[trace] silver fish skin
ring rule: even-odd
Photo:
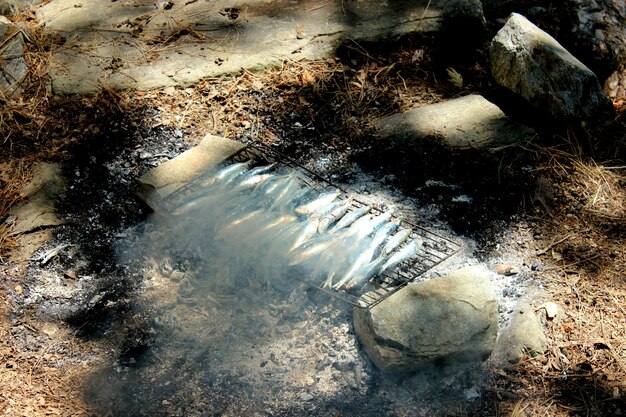
[[[273,195],[273,200],[270,206],[270,209],[274,209],[286,203],[296,194],[297,194],[303,190],[299,183],[295,178],[291,178],[283,188],[274,196]]]
[[[304,228],[301,231],[297,236],[292,246],[289,251],[290,252],[296,249],[303,244],[317,233],[317,228],[319,224],[319,218],[314,217],[309,219],[305,224]]]
[[[322,234],[327,232],[329,227],[339,219],[347,213],[352,203],[352,199],[348,199],[342,202],[338,200],[336,208],[332,209],[329,213],[323,216],[318,227],[318,233]]]
[[[274,229],[283,227],[290,223],[297,221],[297,217],[292,215],[283,215],[259,227],[253,232],[249,234],[246,238],[250,240],[250,241],[254,241],[273,230]]]
[[[288,175],[275,175],[268,180],[256,187],[255,186],[254,193],[261,195],[268,195],[275,191],[279,187],[290,178]]]
[[[296,249],[293,257],[289,264],[291,266],[303,263],[313,257],[331,249],[338,243],[328,235],[325,235],[314,241],[311,240],[305,243]],[[321,262],[319,267],[322,267]]]
[[[372,240],[372,246],[376,248],[376,250],[380,246],[396,231],[400,224],[400,221],[394,221],[385,224],[376,231]]]
[[[384,272],[389,269],[393,268],[402,262],[412,257],[418,251],[421,246],[421,241],[416,240],[412,240],[403,247],[397,252],[390,257],[388,259],[383,265],[380,272]]]
[[[296,208],[296,213],[301,214],[312,214],[326,207],[336,199],[340,195],[339,191],[333,191],[320,194],[316,199],[308,203],[302,205]]]
[[[368,238],[365,242],[361,244],[362,249],[361,249],[360,253],[356,259],[352,264],[350,269],[348,271],[339,282],[337,282],[333,288],[339,288],[356,276],[363,267],[370,263],[374,255],[376,250],[382,242],[374,242],[374,240]]]
[[[246,188],[255,187],[274,176],[271,174],[259,174],[251,176],[247,176],[237,183],[237,187]]]
[[[302,200],[306,199],[308,195],[314,192],[311,188],[307,187],[302,187],[299,183],[299,188],[285,196],[284,198],[277,202],[276,206],[284,213],[294,213],[294,209],[301,204]]]
[[[246,169],[251,163],[251,161],[243,161],[245,162],[235,163],[226,166],[217,171],[213,176],[216,181],[220,181],[224,179],[234,172],[236,172],[242,169]]]
[[[371,222],[368,226],[370,231],[368,234],[371,233],[375,232],[378,230],[391,219],[395,211],[394,209],[391,209],[373,218]]]
[[[333,233],[343,228],[349,227],[356,221],[371,211],[372,206],[366,206],[352,211],[346,214],[331,228],[329,233]]]
[[[205,206],[210,204],[215,201],[217,197],[214,195],[207,195],[201,194],[194,197],[196,198],[187,199],[176,206],[172,211],[172,215],[180,215],[185,214],[197,208]]]
[[[403,243],[409,238],[412,231],[411,229],[404,229],[399,231],[388,240],[382,251],[384,255],[388,255],[399,247]]]
[[[346,285],[346,290],[350,290],[356,286],[366,281],[367,281],[378,273],[385,261],[385,256],[380,256],[362,267],[355,273],[353,277]]]
[[[243,179],[244,181],[253,176],[265,174],[273,168],[276,164],[277,163],[271,163],[271,164],[263,166],[259,166],[251,169],[245,174]]]
[[[264,210],[258,209],[246,213],[239,217],[233,220],[217,231],[215,238],[215,240],[221,240],[225,238],[230,235],[234,234],[239,228],[243,228],[257,220],[261,216],[264,214]]]
[[[328,215],[334,211],[335,211],[345,205],[345,200],[335,199],[334,201],[327,205],[313,212],[312,215],[316,215],[321,217],[321,218]]]
[[[217,185],[221,186],[228,183],[233,180],[240,175],[247,171],[249,167],[252,163],[252,161],[246,161],[244,162],[236,163],[229,165],[217,172],[214,176]]]

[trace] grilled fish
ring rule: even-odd
[[[352,203],[352,199],[349,199],[344,202],[338,201],[336,207],[332,209],[329,213],[325,215],[321,218],[320,223],[318,227],[318,233],[322,234],[326,232],[330,226],[347,213]]]
[[[380,271],[381,273],[396,266],[400,263],[412,257],[418,251],[421,246],[421,242],[417,240],[412,240],[403,247],[397,252],[390,257],[383,265]]]
[[[330,229],[330,233],[333,233],[343,228],[349,227],[356,221],[365,215],[370,211],[371,211],[372,207],[373,206],[368,206],[370,205],[357,209],[346,214]]]
[[[310,202],[302,205],[296,208],[296,213],[301,214],[312,214],[326,207],[334,201],[339,195],[339,191],[333,191],[320,194],[317,198]]]
[[[403,229],[391,237],[387,242],[383,249],[383,254],[387,255],[395,250],[403,243],[407,240],[412,232],[412,229]]]
[[[379,256],[379,257],[365,265],[355,272],[353,277],[346,285],[346,290],[350,290],[356,286],[368,280],[377,274],[378,274],[381,268],[385,261],[385,256]]]

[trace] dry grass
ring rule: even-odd
[[[82,367],[61,365],[67,358],[67,354],[60,354],[61,348],[74,349],[72,335],[62,331],[47,338],[47,345],[37,350],[35,346],[23,346],[23,341],[18,341],[14,338],[11,325],[7,319],[11,308],[4,293],[0,293],[3,303],[0,307],[0,362],[2,366],[0,370],[0,414],[7,416],[83,416],[92,414],[80,399],[80,388],[77,383],[86,370]],[[41,333],[41,323],[23,323],[20,325],[35,333]]]
[[[584,212],[588,215],[609,222],[626,223],[626,193],[621,185],[625,184],[626,178],[619,172],[626,172],[626,166],[606,166],[598,165],[594,162],[584,163],[576,160],[572,165],[574,169],[573,175],[582,190],[582,194],[586,202],[583,208]]]

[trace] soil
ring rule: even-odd
[[[421,37],[382,47],[347,44],[332,61],[306,63],[286,62],[281,68],[204,80],[191,88],[141,92],[102,91],[95,98],[42,97],[38,86],[46,83],[45,74],[32,74],[25,104],[10,104],[3,110],[6,138],[1,149],[3,160],[12,161],[13,180],[1,183],[8,202],[19,198],[19,180],[28,176],[28,167],[40,160],[62,162],[68,187],[57,203],[58,213],[68,224],[3,242],[1,325],[0,409],[6,415],[344,415],[504,415],[605,416],[626,414],[625,254],[624,163],[626,116],[624,102],[615,101],[618,117],[609,125],[587,130],[570,126],[535,126],[539,133],[534,142],[491,153],[449,150],[435,143],[416,143],[413,148],[389,148],[378,141],[371,122],[380,116],[474,92],[502,95],[489,78],[487,60],[482,52],[463,63],[446,56],[436,39]],[[309,398],[318,391],[290,389],[261,397],[251,387],[256,381],[209,373],[210,349],[174,348],[167,340],[170,331],[201,332],[203,320],[215,313],[201,300],[186,301],[188,315],[168,316],[168,306],[156,303],[177,296],[182,284],[167,278],[190,270],[190,266],[158,258],[152,266],[148,255],[129,260],[123,256],[141,236],[151,232],[147,208],[135,194],[137,177],[193,146],[207,133],[272,146],[323,176],[366,194],[384,189],[399,192],[429,224],[443,227],[462,240],[473,242],[472,255],[490,267],[509,261],[523,271],[506,288],[529,295],[528,287],[538,289],[531,301],[544,321],[550,347],[544,354],[527,358],[513,371],[492,370],[487,363],[471,369],[426,372],[397,380],[382,377],[356,349],[347,307],[334,304],[325,311],[315,295],[299,291],[270,310],[287,323],[303,323],[329,352],[344,351],[347,357],[319,369],[330,372],[336,391],[322,402]],[[64,243],[72,244],[44,266],[33,260],[37,255]],[[252,359],[280,376],[282,367],[275,354]],[[451,65],[465,76],[462,89],[448,80],[446,70]],[[545,302],[555,302],[559,308],[556,318],[545,317]],[[29,239],[42,241],[34,254],[23,251]],[[290,409],[275,396],[286,392],[294,407]],[[288,312],[289,302],[303,305],[302,311]],[[276,345],[274,351],[287,356],[290,349]],[[210,343],[229,339],[227,329],[223,335]],[[258,379],[272,377],[258,370]],[[251,319],[244,314],[232,323]],[[295,379],[280,379],[294,385]]]

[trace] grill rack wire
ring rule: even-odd
[[[386,272],[373,277],[366,283],[351,290],[326,288],[302,278],[305,283],[325,293],[359,308],[371,308],[407,285],[415,281],[426,272],[453,256],[461,250],[461,245],[449,238],[421,226],[402,220],[399,230],[409,227],[412,231],[409,239],[421,239],[423,244],[419,251],[412,257],[401,263],[391,271]],[[256,165],[274,163],[286,169],[291,169],[304,184],[319,191],[334,189],[341,192],[340,198],[347,198],[348,194],[345,190],[303,166],[288,156],[264,145],[255,143],[245,146],[227,159],[224,165],[251,160]],[[195,178],[163,199],[160,205],[165,212],[170,212],[175,205],[185,197],[198,191],[211,173],[204,173]],[[351,210],[367,205],[353,196]],[[380,214],[380,210],[374,207],[371,213]]]

